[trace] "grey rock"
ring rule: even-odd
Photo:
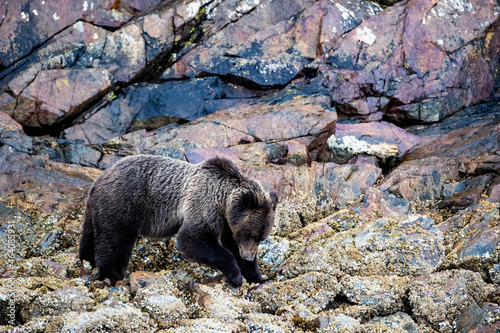
[[[374,223],[351,230],[344,231],[327,238],[318,240],[307,246],[302,252],[294,254],[280,269],[279,274],[286,276],[295,276],[310,271],[317,271],[332,274],[339,270],[352,276],[391,275],[406,276],[417,276],[433,272],[443,263],[444,257],[443,237],[441,232],[435,228],[424,228],[414,221],[419,221],[419,216],[411,216],[400,220],[390,219],[388,223]]]
[[[335,276],[328,274],[323,274],[316,272],[311,272],[283,282],[271,282],[263,284],[253,289],[248,291],[248,298],[252,301],[260,303],[264,312],[273,314],[281,307],[293,304],[298,302],[304,304],[312,313],[317,313],[325,309],[328,305],[340,291],[340,286]]]
[[[365,333],[374,333],[382,331],[393,332],[399,332],[416,333],[421,332],[419,327],[407,313],[401,312],[396,313],[385,317],[376,316],[371,320],[365,324],[363,328]]]
[[[463,310],[463,311],[459,316],[456,321],[456,331],[459,333],[466,333],[477,328],[482,324],[486,324],[488,320],[493,320],[489,316],[487,312],[480,308],[477,303],[473,303]]]
[[[447,198],[454,194],[468,189],[477,188],[485,189],[487,184],[492,180],[493,176],[492,174],[488,174],[480,176],[461,182],[454,182],[444,185],[443,190],[444,197]]]
[[[469,305],[482,301],[485,295],[485,285],[479,273],[463,270],[450,270],[426,275],[422,275],[416,278],[411,282],[410,287],[409,299],[417,322],[429,325],[434,329],[440,331],[449,331],[453,329],[456,321],[460,315]]]
[[[261,268],[263,273],[267,274],[271,272],[275,272],[283,263],[290,254],[291,250],[291,242],[287,239],[274,236],[270,236],[260,244],[258,252],[259,260],[259,265]]]
[[[31,137],[15,131],[4,131],[0,133],[0,143],[11,147],[15,150],[19,152],[28,153],[34,153],[33,140]]]
[[[53,291],[35,299],[31,307],[30,312],[30,317],[37,317],[47,315],[59,316],[70,311],[81,312],[92,310],[95,305],[92,295],[88,292],[86,288],[76,287],[64,287],[64,288]]]
[[[124,94],[119,95],[107,105],[90,114],[82,115],[75,125],[64,131],[64,136],[69,139],[80,139],[88,143],[102,143],[114,137],[122,135],[128,132],[143,129],[152,130],[173,123],[184,123],[214,112],[218,110],[228,108],[238,103],[249,101],[258,96],[259,92],[254,92],[223,81],[217,77],[210,77],[181,81],[170,81],[160,84],[134,84],[124,90]]]
[[[382,316],[405,310],[404,305],[405,296],[409,285],[409,278],[396,276],[371,276],[367,277],[349,276],[345,275],[340,282],[342,295],[346,296],[349,301],[357,304],[366,306],[373,309],[377,314]]]
[[[58,245],[57,242],[64,231],[60,230],[56,230],[54,231],[48,232],[42,239],[39,243],[38,246],[43,250],[41,251],[46,251],[50,248],[56,247]]]
[[[60,332],[66,333],[73,332],[101,332],[105,330],[112,332],[154,332],[154,324],[147,314],[132,306],[127,304],[119,304],[117,305],[104,307],[99,309],[94,312],[86,312],[79,314],[71,312],[65,313],[64,317],[66,321]]]
[[[359,320],[342,314],[339,314],[331,317],[327,317],[322,320],[316,320],[316,326],[318,327],[317,332],[325,332],[323,333],[329,332],[340,333],[344,332],[353,333],[359,332],[362,330],[362,326]]]
[[[450,159],[434,157],[430,157],[422,160],[405,161],[389,173],[380,186],[380,190],[384,191],[388,191],[411,202],[418,207],[423,205],[428,202],[432,203],[442,198],[444,184],[451,181],[457,180],[459,176],[459,172],[457,164],[454,160]]]
[[[141,311],[149,314],[152,319],[159,323],[159,328],[167,328],[181,324],[184,320],[188,319],[188,312],[183,302],[178,298],[172,295],[153,294],[144,297],[140,303]]]

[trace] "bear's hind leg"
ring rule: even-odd
[[[90,263],[93,268],[95,267],[95,245],[94,240],[95,236],[93,230],[93,225],[90,211],[90,207],[86,207],[84,214],[84,219],[81,237],[79,251],[79,257],[81,261],[85,260]]]
[[[137,231],[127,231],[121,230],[120,232],[114,231],[113,235],[107,234],[109,237],[101,236],[96,243],[96,251],[95,255],[96,259],[96,264],[99,269],[98,281],[99,280],[109,279],[112,286],[119,280],[123,280],[135,242],[138,236]]]

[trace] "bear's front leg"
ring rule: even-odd
[[[232,236],[232,232],[226,227],[221,237],[221,241],[225,248],[226,248],[232,253],[235,258],[243,276],[249,283],[260,283],[264,281],[258,266],[258,257],[256,256],[253,261],[249,261],[241,258],[238,247]]]
[[[199,263],[207,265],[217,269],[223,273],[231,285],[238,287],[242,285],[242,276],[241,271],[235,258],[231,252],[218,243],[218,237],[212,233],[203,233],[197,228],[195,229],[181,228],[178,234],[177,241],[179,250],[183,253],[185,257]]]
[[[258,256],[256,256],[254,260],[255,261],[248,261],[241,258],[240,257],[237,261],[242,273],[243,277],[250,283],[260,283],[264,282],[264,280],[259,269],[258,264]]]

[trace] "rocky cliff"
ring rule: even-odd
[[[493,332],[500,327],[500,4],[494,0],[410,0],[403,1],[327,0],[102,0],[30,1],[12,0],[0,4],[0,244],[0,332],[145,332],[149,331],[178,332]],[[129,278],[113,287],[92,280],[78,260],[77,251],[86,193],[97,175],[122,157],[138,153],[162,155],[197,163],[217,154],[231,159],[246,173],[280,194],[275,229],[259,250],[261,271],[270,279],[264,284],[231,288],[217,271],[185,261],[172,240],[141,239],[134,250]]]

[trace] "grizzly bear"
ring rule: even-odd
[[[99,176],[91,188],[86,203],[79,253],[80,258],[99,268],[98,280],[109,279],[112,284],[124,277],[135,242],[139,236],[162,238],[177,234],[177,247],[186,258],[215,268],[222,272],[232,286],[241,286],[243,276],[248,282],[263,282],[257,261],[257,250],[259,243],[268,237],[273,226],[277,197],[275,193],[264,190],[261,184],[244,176],[232,162],[224,158],[215,157],[196,165],[166,157],[147,155],[136,155],[122,159]]]

